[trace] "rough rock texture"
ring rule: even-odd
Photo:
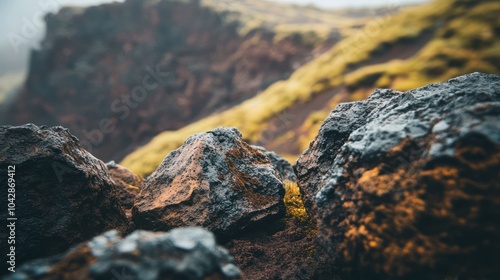
[[[2,206],[6,208],[0,211],[0,220],[7,221],[7,204],[8,166],[15,166],[15,210],[14,215],[19,219],[15,222],[16,252],[16,263],[19,264],[27,260],[59,253],[78,243],[110,229],[123,229],[127,222],[126,218],[115,196],[116,188],[104,163],[94,157],[78,145],[78,140],[62,127],[39,127],[30,124],[22,126],[0,126],[0,183],[4,192]],[[0,233],[1,252],[7,252],[7,231],[3,229]],[[2,253],[1,261],[5,264],[6,253]]]
[[[133,210],[133,219],[138,228],[158,230],[163,230],[190,225],[202,226],[221,235],[231,235],[257,223],[282,216],[285,212],[283,200],[284,194],[284,188],[278,174],[264,154],[242,141],[240,132],[233,128],[218,128],[208,132],[194,135],[187,139],[182,147],[170,153],[154,173],[149,176],[135,203]]]
[[[278,173],[280,177],[280,179],[284,182],[286,181],[295,182],[297,181],[297,177],[291,164],[286,160],[280,156],[276,153],[275,152],[266,150],[264,147],[258,146],[253,145],[252,147],[259,150],[260,151],[266,155],[269,159],[271,163]]]
[[[381,107],[385,107],[391,97],[399,95],[401,93],[390,90],[378,90],[376,94],[382,98],[374,98],[375,94],[369,99],[351,103],[343,103],[337,106],[337,107],[324,122],[320,129],[318,136],[315,140],[311,142],[309,147],[301,156],[294,165],[295,173],[297,176],[304,204],[310,214],[314,215],[316,211],[315,197],[322,184],[324,175],[329,171],[339,150],[347,140],[352,132],[366,124],[368,117],[374,109]]]
[[[117,197],[119,200],[127,215],[131,214],[131,209],[133,205],[135,198],[138,194],[141,188],[143,183],[143,179],[126,168],[112,161],[105,164],[108,168],[111,177],[114,181],[117,187]]]
[[[128,0],[123,3],[115,3],[86,8],[65,8],[56,14],[50,14],[47,18],[47,34],[38,50],[32,52],[28,77],[24,87],[11,110],[9,124],[23,124],[29,122],[48,125],[62,125],[69,128],[82,142],[82,146],[102,160],[120,159],[164,130],[176,130],[195,120],[237,104],[253,96],[276,81],[288,78],[295,69],[312,58],[315,47],[299,36],[291,36],[277,42],[273,31],[258,28],[244,36],[238,34],[238,23],[226,23],[224,14],[202,5],[197,1],[175,1],[171,0],[151,1]]]
[[[94,238],[90,241],[75,247],[63,255],[47,259],[37,260],[26,264],[19,269],[14,276],[5,279],[62,279],[66,280],[81,279],[102,279],[108,280],[112,279],[125,280],[129,279],[158,280],[242,279],[241,271],[234,265],[234,259],[224,248],[217,246],[214,235],[201,228],[183,228],[173,230],[167,233],[159,232],[136,231],[124,238],[120,237],[117,231],[110,231]]]
[[[323,125],[318,136],[298,162],[296,168],[301,189],[310,200],[316,196],[316,202],[320,242],[334,257],[335,263],[347,269],[345,274],[357,279],[391,278],[418,279],[496,279],[500,273],[497,262],[500,258],[500,171],[500,76],[476,73],[455,78],[444,83],[432,85],[403,93],[378,89],[368,100],[338,106]]]

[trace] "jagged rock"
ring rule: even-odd
[[[124,280],[129,279],[154,280],[171,279],[187,280],[210,279],[242,279],[241,271],[235,266],[233,257],[224,248],[217,246],[214,235],[210,232],[200,228],[183,228],[173,230],[167,233],[159,232],[136,231],[124,238],[120,237],[117,231],[109,231],[91,240],[72,249],[65,254],[50,258],[33,261],[22,266],[16,274],[5,279],[42,279],[101,279],[105,280],[114,279]]]
[[[127,215],[131,214],[131,209],[133,205],[135,197],[137,196],[143,183],[143,179],[126,168],[112,161],[105,164],[108,168],[111,177],[114,181],[117,187],[117,197],[119,200]]]
[[[5,193],[2,204],[5,208],[0,213],[0,220],[7,221],[7,191],[9,166],[15,166],[15,202],[15,233],[16,265],[30,259],[42,257],[62,252],[77,243],[88,239],[109,229],[123,229],[128,223],[115,196],[116,188],[104,163],[94,157],[78,145],[78,139],[70,134],[68,130],[61,127],[39,127],[29,124],[21,126],[0,126],[0,169],[2,173],[0,183]],[[11,234],[3,229],[0,233],[1,252],[7,252],[6,234]],[[2,261],[7,254],[2,253]]]
[[[269,159],[271,163],[278,173],[280,177],[280,178],[283,182],[288,181],[292,182],[296,182],[297,180],[294,170],[291,164],[286,160],[280,156],[276,153],[275,152],[266,150],[264,147],[252,145],[253,148],[257,149],[266,155]]]
[[[194,135],[187,139],[182,147],[170,153],[154,173],[148,177],[143,188],[136,200],[133,210],[133,220],[138,228],[158,230],[163,230],[190,225],[202,226],[220,235],[230,235],[257,223],[284,215],[285,211],[283,200],[284,194],[284,188],[278,174],[264,154],[242,141],[240,132],[233,128],[218,128],[208,132]]]
[[[318,136],[297,163],[299,185],[311,204],[314,197],[317,210],[320,243],[334,258],[334,263],[346,269],[349,276],[358,279],[402,279],[443,279],[447,277],[462,279],[493,279],[500,274],[498,266],[500,247],[500,154],[500,76],[475,73],[403,93],[378,89],[365,101],[339,105],[323,125]]]
[[[339,150],[347,140],[352,132],[366,124],[367,118],[373,110],[379,107],[385,107],[390,98],[401,93],[391,90],[377,90],[370,99],[349,103],[345,103],[338,105],[336,109],[332,111],[321,127],[318,136],[310,144],[309,148],[301,155],[294,166],[304,203],[306,208],[310,214],[314,215],[316,211],[315,198],[316,194],[320,188],[324,176],[330,169]],[[376,96],[380,96],[380,98],[373,98]]]

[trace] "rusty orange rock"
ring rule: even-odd
[[[177,227],[188,226],[202,226],[222,236],[229,236],[260,223],[272,220],[284,215],[285,211],[283,200],[284,188],[279,176],[266,155],[244,142],[238,130],[230,128],[218,128],[208,132],[194,135],[188,139],[182,147],[170,153],[158,168],[147,180],[137,199],[133,209],[133,219],[138,228],[157,230],[166,230]]]
[[[444,279],[448,277],[462,279],[494,279],[498,275],[500,214],[500,76],[474,73],[407,92],[377,90],[366,100],[339,105],[324,123],[317,137],[295,166],[301,190],[305,195],[307,208],[318,220],[320,245],[332,256],[332,263],[342,268],[348,278],[361,279]]]
[[[117,192],[117,197],[121,204],[124,210],[128,217],[131,217],[131,209],[133,205],[135,198],[138,194],[142,186],[143,182],[143,178],[131,172],[131,171],[124,167],[115,163],[113,160],[105,165],[109,168],[108,169],[111,177],[115,183]]]

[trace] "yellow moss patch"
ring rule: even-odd
[[[284,201],[286,208],[286,214],[288,218],[293,218],[302,225],[306,225],[310,223],[310,218],[307,213],[303,203],[299,188],[296,182],[286,181],[284,183],[286,193],[285,194]]]

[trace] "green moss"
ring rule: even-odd
[[[223,14],[222,18],[225,23],[239,25],[239,34],[244,36],[257,29],[266,28],[276,33],[275,42],[292,36],[296,36],[306,44],[313,45],[324,41],[333,30],[338,30],[344,32],[359,24],[365,18],[357,19],[348,15],[343,11],[329,11],[307,6],[301,7],[277,2],[257,0],[242,0],[238,1],[228,0],[201,0],[202,5],[209,7]],[[369,17],[368,11],[365,17]]]

